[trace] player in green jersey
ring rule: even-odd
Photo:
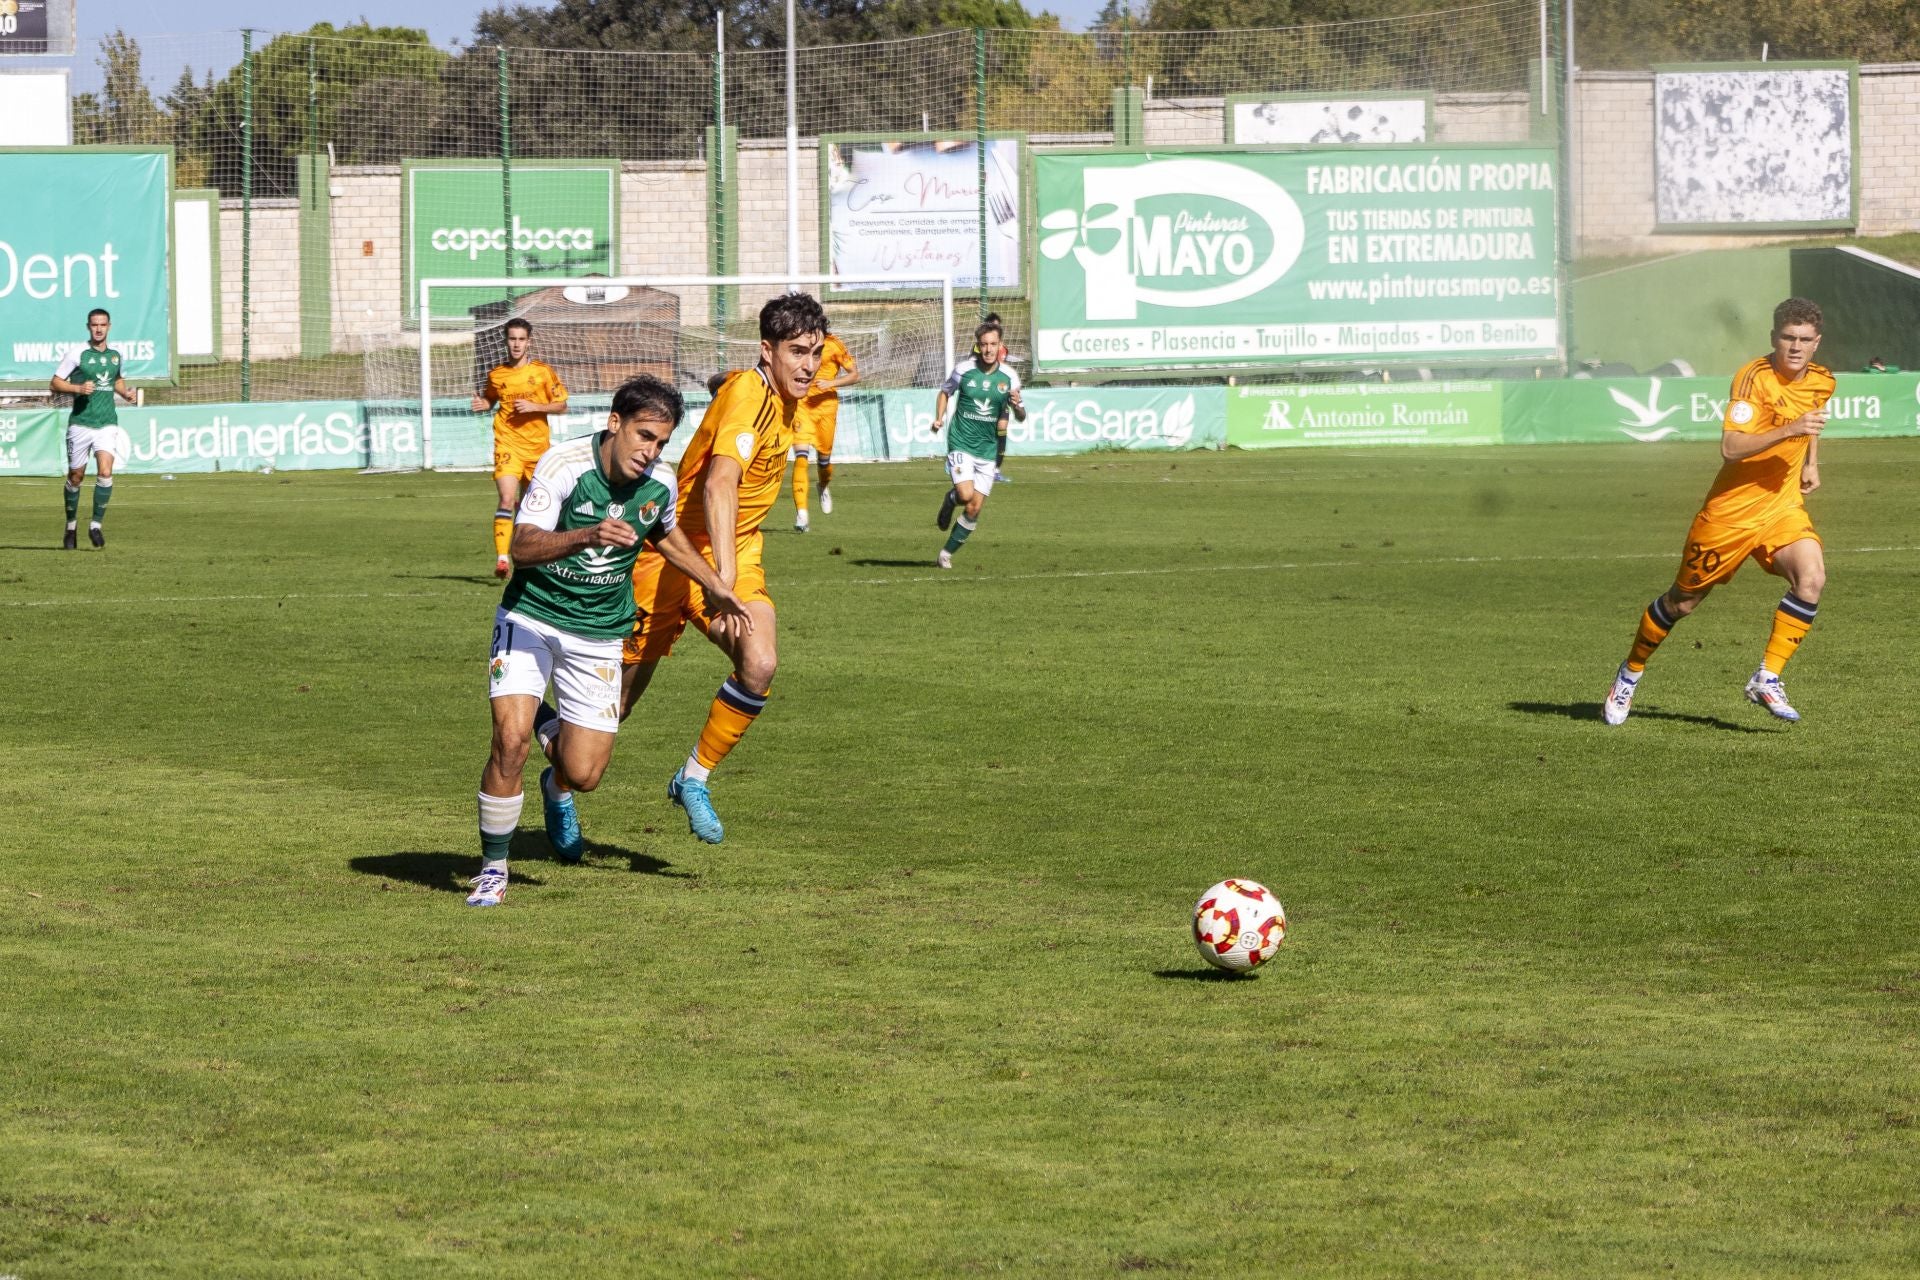
[[[132,451],[127,433],[118,424],[115,395],[132,402],[137,398],[121,375],[122,353],[106,345],[112,317],[106,310],[95,308],[87,317],[89,343],[65,356],[49,383],[52,393],[73,397],[66,437],[68,468],[64,492],[65,522],[62,548],[76,549],[79,496],[89,457],[95,461],[96,473],[89,538],[94,547],[104,547],[103,517],[112,493],[114,467]]]
[[[547,834],[562,861],[577,862],[585,851],[571,793],[595,789],[609,763],[620,719],[622,643],[634,621],[633,566],[643,540],[655,546],[667,562],[701,584],[711,609],[732,625],[749,632],[753,625],[744,603],[726,587],[676,524],[677,477],[659,456],[685,412],[680,394],[661,380],[642,374],[616,390],[606,430],[552,448],[540,459],[519,510],[511,546],[515,571],[496,612],[489,668],[493,744],[477,796],[483,867],[466,902],[471,906],[499,906],[508,883],[508,852],[524,801],[522,777],[544,692],[552,683],[559,724],[546,749],[552,764],[540,775]]]
[[[1006,433],[1009,413],[1023,422],[1026,416],[1018,375],[1004,363],[1005,348],[998,316],[989,314],[976,329],[976,354],[956,365],[940,389],[932,431],[938,432],[945,423],[949,399],[955,400],[947,463],[953,483],[942,502],[936,524],[944,531],[953,523],[947,542],[936,558],[942,569],[951,569],[953,556],[976,528],[981,511],[995,481],[999,442]],[[957,521],[952,519],[956,506],[963,509]]]

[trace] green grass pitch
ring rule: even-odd
[[[106,551],[58,552],[59,481],[0,481],[0,1276],[47,1277],[1213,1275],[1896,1276],[1920,1273],[1919,663],[1920,441],[1828,442],[1814,515],[1829,548],[1830,588],[1786,683],[1806,722],[1780,725],[1741,698],[1782,584],[1750,567],[1674,631],[1623,728],[1604,727],[1597,705],[1717,463],[1711,449],[1683,445],[1016,459],[953,573],[934,570],[934,465],[842,469],[833,513],[796,537],[784,501],[768,527],[783,663],[769,711],[714,780],[728,843],[698,845],[663,795],[725,670],[717,651],[687,639],[622,734],[606,786],[580,804],[592,852],[579,868],[548,861],[530,800],[505,907],[468,911],[491,614],[490,481],[475,475],[127,477],[109,514]],[[1256,979],[1214,980],[1186,934],[1195,896],[1226,874],[1264,880],[1288,906],[1291,938]]]

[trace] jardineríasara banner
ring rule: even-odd
[[[1010,453],[1016,456],[1066,455],[1091,451],[1448,444],[1714,442],[1719,433],[1729,387],[1725,378],[1639,379],[1278,386],[1030,388],[1025,395],[1029,418],[1010,427]],[[133,449],[123,473],[419,467],[424,459],[424,430],[417,404],[344,401],[120,409]],[[933,391],[848,392],[843,398],[834,456],[841,463],[942,457],[947,436],[933,433]],[[1827,439],[1920,435],[1920,375],[1840,374]],[[64,471],[65,409],[0,410],[0,476],[55,476]],[[452,399],[434,405],[433,456],[436,467],[484,468],[492,458],[489,420]],[[583,397],[553,424],[556,441],[598,430],[606,422],[607,401]],[[688,400],[688,416],[665,453],[677,461],[705,407],[705,396]]]
[[[1036,368],[1041,371],[1152,367],[1376,365],[1468,356],[1489,362],[1551,359],[1561,340],[1556,277],[1556,159],[1550,149],[1491,147],[1324,153],[1209,149],[1180,152],[1045,152],[1034,157],[1039,234],[1034,300]]]
[[[109,344],[123,355],[122,375],[130,381],[170,378],[173,364],[168,259],[172,153],[163,149],[0,150],[0,303],[0,382],[45,387],[65,355],[87,343],[86,315],[94,308],[105,308],[113,316]]]

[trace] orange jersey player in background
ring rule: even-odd
[[[815,379],[799,406],[794,429],[793,501],[796,509],[795,530],[805,532],[809,526],[808,466],[811,460],[818,462],[820,508],[825,515],[833,511],[829,485],[832,473],[831,456],[835,439],[840,389],[856,384],[860,377],[854,359],[839,336],[827,334]]]
[[[506,578],[513,572],[509,551],[514,516],[522,484],[531,480],[535,466],[551,444],[548,414],[567,410],[568,392],[551,366],[529,357],[532,327],[526,319],[514,318],[505,323],[507,362],[490,370],[485,386],[473,396],[470,408],[477,414],[493,407],[494,471],[499,501],[492,521],[496,554],[495,577]]]
[[[1811,361],[1822,335],[1823,315],[1817,303],[1791,297],[1774,309],[1771,355],[1751,361],[1735,375],[1723,422],[1722,466],[1688,532],[1675,584],[1646,608],[1630,653],[1619,669],[1603,711],[1607,724],[1623,724],[1649,657],[1679,620],[1689,615],[1714,587],[1731,579],[1748,557],[1790,586],[1776,609],[1762,664],[1746,684],[1746,697],[1782,720],[1801,719],[1788,700],[1779,675],[1814,621],[1826,577],[1822,545],[1806,510],[1804,497],[1819,487],[1818,442],[1836,384],[1830,370]]]
[[[630,712],[689,621],[729,656],[734,668],[715,696],[691,754],[669,783],[668,797],[686,811],[693,835],[709,843],[721,843],[724,831],[709,794],[708,775],[735,746],[765,706],[777,666],[776,619],[762,564],[762,525],[778,496],[800,402],[814,384],[826,340],[827,320],[821,305],[809,295],[794,293],[773,298],[760,311],[761,354],[757,368],[727,375],[678,464],[678,523],[714,569],[719,580],[745,602],[751,625],[713,616],[700,588],[650,549],[643,552],[634,569],[635,628],[624,646],[622,717]]]

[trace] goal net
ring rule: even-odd
[[[431,469],[479,468],[492,464],[490,413],[474,413],[470,401],[493,367],[506,361],[506,325],[517,318],[532,326],[529,355],[551,365],[569,392],[568,411],[552,420],[555,443],[601,428],[618,385],[643,372],[667,380],[685,395],[691,423],[710,399],[706,381],[716,372],[753,367],[759,357],[758,314],[763,302],[793,286],[816,293],[826,307],[832,331],[846,344],[857,365],[860,383],[842,392],[835,460],[876,460],[901,456],[912,437],[911,404],[930,417],[933,392],[953,365],[956,338],[951,277],[784,275],[605,278],[429,279],[421,281],[415,310],[416,346],[365,353],[367,398],[420,412],[420,464]],[[690,425],[677,432],[669,459],[691,434]],[[406,464],[374,457],[374,468]]]

